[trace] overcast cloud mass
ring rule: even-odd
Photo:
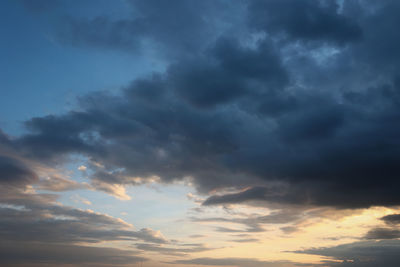
[[[400,266],[400,253],[400,36],[398,32],[400,2],[393,0],[246,0],[240,1],[142,0],[94,1],[35,0],[7,1],[1,2],[2,30],[1,96],[0,141],[0,265],[9,266],[185,266],[289,267],[294,266]]]

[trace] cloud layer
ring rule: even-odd
[[[394,1],[386,1],[373,5],[366,1],[339,4],[327,1],[254,1],[238,8],[246,18],[242,23],[247,35],[222,31],[205,45],[201,45],[183,31],[200,34],[207,29],[205,14],[215,16],[217,2],[206,2],[195,10],[184,2],[176,1],[161,13],[158,3],[133,1],[132,5],[143,17],[134,18],[132,23],[117,22],[108,28],[100,18],[80,28],[79,34],[99,45],[111,41],[107,46],[120,49],[113,34],[126,34],[140,39],[142,35],[128,34],[133,24],[144,23],[150,30],[144,32],[156,38],[150,42],[169,49],[175,42],[182,43],[187,38],[199,45],[190,49],[192,55],[175,58],[163,73],[157,73],[135,80],[117,95],[96,92],[81,98],[79,109],[62,115],[33,118],[25,123],[30,132],[12,142],[29,157],[51,160],[70,153],[78,153],[103,166],[102,170],[94,167],[93,183],[134,184],[130,177],[159,177],[166,182],[190,177],[202,193],[219,188],[246,189],[240,193],[211,197],[205,204],[237,203],[255,200],[293,204],[297,203],[341,207],[367,207],[373,205],[398,205],[400,200],[396,191],[399,172],[398,126],[399,80],[395,51],[390,57],[385,55],[399,39],[392,28],[398,16],[390,10],[395,10],[398,4]],[[185,10],[185,27],[176,32],[172,17],[178,10]],[[168,35],[166,31],[156,27],[166,27],[177,35]],[[374,28],[369,26],[381,17],[380,23]],[[90,34],[106,34],[100,38],[92,38]],[[378,38],[383,49],[376,49]],[[270,10],[282,10],[282,12],[270,14]],[[236,25],[237,20],[232,19],[230,25]],[[160,13],[162,17],[151,18]]]
[[[264,232],[263,224],[294,223],[280,229],[287,234],[296,231],[296,223],[320,213],[306,213],[312,208],[354,209],[375,206],[394,207],[400,205],[400,145],[399,141],[400,95],[400,38],[398,33],[400,2],[393,0],[374,1],[366,0],[344,1],[313,0],[225,1],[163,1],[133,0],[124,2],[128,11],[123,16],[73,13],[81,4],[68,5],[66,1],[22,1],[30,12],[43,17],[51,13],[56,15],[49,34],[54,42],[63,46],[148,56],[149,60],[159,60],[165,68],[135,79],[116,91],[97,91],[78,97],[75,109],[59,114],[35,117],[24,122],[26,129],[23,134],[12,137],[0,131],[0,256],[9,265],[59,264],[107,266],[126,265],[146,259],[130,250],[97,246],[102,242],[136,242],[132,247],[138,250],[177,256],[212,250],[203,244],[174,245],[159,232],[146,228],[136,230],[122,220],[103,214],[64,206],[57,202],[57,192],[80,189],[99,190],[123,200],[129,199],[124,187],[141,185],[155,181],[162,184],[184,181],[194,186],[198,193],[204,197],[203,207],[240,204],[277,209],[268,215],[245,218],[191,218],[198,222],[235,222],[246,229],[236,229],[220,226],[215,229],[219,233]],[[386,224],[369,230],[360,242],[328,248],[310,249],[296,252],[331,257],[344,262],[327,262],[327,266],[398,266],[399,214],[391,214],[380,219]],[[271,262],[254,259],[224,258],[216,259],[203,257],[170,261],[174,264],[256,266],[294,266],[291,262]],[[43,172],[68,163],[74,155],[86,160],[84,171],[90,178],[88,184],[79,183],[58,175],[43,176]],[[259,239],[246,237],[232,242],[253,242]],[[25,251],[19,249],[23,243]]]

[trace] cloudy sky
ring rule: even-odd
[[[169,267],[227,266],[232,267],[396,267],[400,266],[400,97],[400,0],[201,0],[1,0],[0,8],[0,265],[8,267]]]

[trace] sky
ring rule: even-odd
[[[170,266],[187,267],[348,267],[400,267],[400,37],[398,33],[400,2],[396,0],[170,0],[1,0],[0,6],[0,265],[8,267],[166,267]]]

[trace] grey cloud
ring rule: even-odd
[[[141,230],[133,234],[134,237],[139,238],[145,241],[155,243],[162,243],[160,244],[166,243],[168,242],[166,238],[159,232],[157,232],[149,228],[142,228]]]
[[[364,32],[362,45],[357,45],[354,50],[354,54],[371,68],[384,70],[391,73],[397,73],[396,67],[398,64],[398,59],[400,56],[399,50],[395,48],[400,44],[400,39],[396,33],[395,26],[399,21],[399,17],[394,15],[400,6],[398,1],[382,1],[375,5],[370,1],[360,1],[360,4],[354,3],[346,3],[346,0],[344,4],[349,6],[348,11],[349,15],[353,17],[355,13],[363,14],[364,18],[362,21]],[[365,13],[370,13],[366,17]]]
[[[391,215],[387,215],[381,218],[385,223],[390,224],[400,224],[400,214],[389,214]]]
[[[214,46],[205,53],[209,56],[204,58],[200,57],[193,60],[185,61],[172,65],[168,71],[173,87],[177,94],[195,106],[205,108],[213,107],[218,104],[229,103],[236,99],[244,98],[267,97],[282,88],[282,86],[288,82],[287,74],[280,59],[279,54],[275,47],[267,41],[258,44],[256,48],[243,47],[237,40],[226,38],[219,38]]]
[[[126,251],[105,247],[101,248],[88,245],[103,242],[123,241],[144,242],[161,244],[169,242],[160,232],[147,228],[136,230],[129,224],[120,219],[88,210],[81,210],[56,203],[58,196],[53,194],[35,193],[31,188],[32,184],[42,190],[59,191],[75,188],[76,184],[63,178],[50,176],[49,179],[56,179],[42,184],[38,177],[31,169],[36,163],[31,160],[24,159],[11,147],[2,147],[2,154],[8,154],[13,156],[1,156],[0,178],[2,176],[0,191],[0,261],[8,266],[36,266],[42,264],[42,266],[61,266],[65,265],[74,266],[125,266],[145,259],[141,257],[134,256],[134,251]],[[33,165],[26,164],[22,162],[28,162]],[[81,246],[84,242],[88,246]]]
[[[132,52],[144,51],[152,48],[159,56],[178,57],[190,57],[195,54],[218,37],[223,28],[228,28],[234,17],[232,12],[239,13],[241,5],[230,5],[228,1],[205,1],[190,3],[179,0],[171,2],[133,0],[125,2],[130,10],[129,15],[124,18],[113,18],[109,16],[98,16],[94,18],[78,18],[70,15],[68,20],[61,22],[56,36],[63,43],[74,45],[104,48]]]
[[[205,235],[195,234],[196,235],[191,235],[188,237],[193,238],[198,238],[207,237]]]
[[[41,190],[45,190],[59,192],[63,191],[81,189],[87,187],[86,185],[78,183],[78,182],[65,178],[61,177],[53,176],[46,179],[44,179],[40,180],[37,184],[37,188]]]
[[[106,215],[59,206],[51,205],[48,199],[41,199],[35,195],[30,197],[25,195],[25,199],[15,191],[12,196],[2,194],[0,202],[7,205],[0,207],[1,218],[0,223],[1,240],[0,245],[0,261],[10,266],[34,266],[42,264],[42,266],[61,266],[65,264],[69,266],[125,266],[137,262],[145,260],[144,258],[135,256],[133,251],[126,251],[105,247],[81,246],[76,243],[97,243],[107,241],[140,240],[161,243],[166,241],[149,230],[132,231],[126,223]]]
[[[297,266],[293,263],[287,262],[273,262],[261,261],[256,259],[244,258],[196,258],[188,260],[177,260],[170,263],[175,264],[186,264],[201,265],[210,266],[208,265],[217,266],[225,266],[246,267],[284,267],[290,267]]]
[[[385,228],[375,228],[368,231],[368,232],[365,237],[367,239],[395,239],[400,238],[400,231],[399,229]]]
[[[284,227],[281,227],[280,230],[284,232],[286,234],[290,234],[298,231],[299,229],[299,227],[293,226],[288,226]]]
[[[241,229],[236,229],[225,227],[224,227],[219,226],[214,229],[218,232],[227,233],[236,233],[247,232],[249,230],[251,231],[252,229],[247,229],[243,230]],[[210,220],[204,219],[206,220],[199,220],[200,222],[202,221],[207,222],[207,221],[211,222],[215,220],[211,219]],[[258,230],[257,228],[256,230]]]
[[[31,241],[50,243],[75,243],[79,242],[96,243],[104,241],[127,240],[143,240],[148,242],[163,243],[168,242],[160,234],[150,229],[142,229],[138,231],[131,229],[125,224],[118,220],[101,214],[97,214],[92,212],[76,210],[68,208],[47,205],[42,207],[38,206],[33,207],[26,203],[23,210],[8,208],[1,208],[0,211],[2,218],[0,221],[1,235],[3,240],[17,240],[22,242]]]
[[[134,255],[131,251],[122,250],[111,248],[92,247],[63,244],[40,244],[28,242],[22,243],[24,244],[7,241],[8,242],[0,241],[0,257],[1,261],[4,266],[25,266],[29,267],[34,266],[85,266],[83,267],[98,266],[104,267],[111,266],[129,266],[139,262],[146,261],[146,259],[142,257]]]
[[[261,241],[259,239],[251,238],[246,238],[244,239],[238,239],[230,240],[231,242],[242,243],[252,243]]]
[[[134,98],[140,84],[135,83],[124,92],[129,92],[129,98],[114,98],[108,106],[103,106],[99,103],[110,102],[106,96],[98,96],[87,102],[86,111],[74,112],[59,117],[35,118],[28,123],[37,132],[22,137],[16,143],[30,154],[38,153],[38,157],[52,157],[74,151],[79,152],[110,168],[123,168],[124,177],[144,177],[159,176],[166,181],[191,176],[201,190],[210,190],[222,186],[249,186],[279,179],[287,184],[280,189],[258,186],[236,195],[209,199],[206,204],[216,202],[237,203],[248,200],[262,200],[279,202],[358,207],[372,205],[393,205],[397,203],[395,187],[387,187],[385,183],[374,184],[375,178],[384,168],[383,179],[394,183],[398,166],[395,160],[397,148],[388,144],[396,135],[397,127],[392,125],[382,130],[397,112],[391,106],[367,118],[361,105],[331,103],[312,98],[302,104],[303,109],[275,118],[277,124],[264,118],[255,117],[229,105],[214,111],[197,109],[175,98],[167,86],[160,90],[159,105],[155,106],[144,101],[142,96]],[[108,182],[126,184],[132,181],[113,176]],[[381,147],[383,155],[373,153],[375,147]],[[369,198],[364,198],[364,192],[368,192]],[[159,82],[151,79],[147,83]],[[40,151],[35,149],[44,146]]]
[[[150,251],[168,255],[177,256],[182,256],[198,252],[202,252],[217,249],[208,247],[203,244],[181,244],[175,247],[158,245],[145,243],[140,243],[142,244],[136,244],[135,246],[139,249],[145,251]]]
[[[268,188],[262,187],[255,187],[248,189],[238,193],[234,193],[222,195],[215,195],[210,197],[203,202],[203,205],[207,205],[226,204],[233,204],[242,203],[247,201],[264,200],[266,195],[270,195],[267,193],[272,193],[273,195],[273,190],[268,190]]]
[[[267,215],[261,216],[263,215],[243,215],[239,217],[233,218],[216,217],[204,218],[192,218],[192,221],[199,222],[229,223],[232,223],[246,227],[244,229],[230,228],[222,226],[217,226],[215,230],[219,232],[236,233],[252,233],[263,232],[267,230],[264,229],[264,225],[273,224],[280,224],[297,223],[304,220],[307,216],[302,215],[301,211],[297,211],[288,209],[286,210],[274,211]]]
[[[398,254],[400,244],[399,240],[386,240],[378,242],[368,241],[358,242],[331,247],[321,248],[315,248],[296,252],[301,253],[331,257],[336,260],[341,260],[342,262],[327,261],[327,263],[321,266],[347,266],[362,267],[383,266],[394,267],[399,265],[400,261],[399,252]]]
[[[1,238],[0,247],[0,258],[2,263],[6,263],[10,266],[36,266],[36,264],[44,266],[61,266],[65,264],[69,266],[127,266],[146,259],[142,257],[135,256],[135,251],[128,251],[105,247],[88,246],[91,244],[116,241],[142,241],[160,244],[168,242],[160,233],[146,228],[136,231],[129,225],[121,220],[103,214],[75,209],[63,206],[52,204],[53,200],[48,198],[42,198],[36,194],[32,195],[16,192],[6,194],[2,193],[0,200],[1,205],[0,212],[0,234]],[[85,242],[87,246],[77,245]]]
[[[14,158],[0,155],[0,183],[4,186],[18,186],[23,187],[27,185],[37,181],[39,176],[31,170],[21,161]]]
[[[39,188],[59,191],[74,187],[71,183],[59,181],[40,182],[37,175],[24,160],[38,162],[43,165],[64,163],[71,154],[83,156],[93,163],[88,169],[92,188],[124,198],[124,193],[117,190],[127,185],[137,185],[136,176],[144,182],[158,176],[163,184],[188,178],[202,194],[208,195],[203,206],[231,204],[269,205],[288,208],[288,212],[260,216],[233,218],[206,218],[194,220],[217,223],[235,223],[244,229],[218,227],[216,231],[236,233],[265,231],[266,224],[289,224],[280,228],[286,234],[298,229],[298,222],[317,214],[298,214],[312,207],[358,208],[399,205],[400,143],[399,111],[400,95],[398,13],[400,6],[397,1],[302,1],[288,0],[256,1],[188,1],[129,1],[130,13],[125,17],[97,16],[93,18],[70,15],[66,21],[57,21],[58,39],[61,43],[96,48],[104,48],[132,53],[153,51],[167,65],[165,72],[148,75],[134,81],[114,94],[95,92],[80,98],[77,109],[63,114],[32,118],[25,123],[27,132],[13,139],[0,131],[0,200],[5,206],[0,209],[1,240],[17,244],[34,242],[42,249],[73,251],[81,249],[90,255],[103,252],[94,248],[84,248],[76,243],[85,242],[94,244],[104,241],[148,242],[140,248],[166,253],[189,253],[203,247],[175,248],[162,235],[149,229],[134,230],[119,220],[105,215],[54,205],[58,195],[25,193],[27,186],[38,182]],[[345,261],[341,263],[325,262],[333,266],[399,266],[398,230],[389,228],[371,230],[365,237],[388,240],[359,242],[330,248],[311,249],[299,252],[329,257]],[[222,259],[201,258],[173,262],[177,264],[256,266],[292,266],[292,263],[268,262],[251,259]],[[105,249],[103,255],[117,254],[116,263],[137,262],[137,258],[118,250]],[[52,8],[47,0],[30,5],[32,9],[45,10]],[[392,227],[399,221],[396,214],[381,219]],[[18,250],[3,256],[24,259]],[[69,263],[62,254],[61,264]],[[59,18],[66,14],[58,8]]]
[[[392,1],[383,1],[373,6],[372,14],[365,7],[370,3],[362,1],[359,6],[351,7],[345,2],[341,8],[337,3],[322,1],[303,1],[292,6],[290,1],[272,1],[268,3],[252,2],[246,12],[260,15],[264,20],[270,12],[263,5],[282,8],[284,13],[275,12],[270,21],[248,22],[259,31],[266,26],[267,35],[254,40],[250,38],[252,32],[242,39],[228,31],[210,40],[189,57],[183,56],[171,61],[165,72],[147,76],[134,81],[115,95],[93,93],[81,98],[79,110],[55,116],[33,118],[27,122],[28,133],[10,142],[24,155],[47,162],[56,161],[71,153],[78,153],[104,166],[103,175],[92,176],[93,182],[99,188],[110,193],[115,191],[104,184],[135,184],[133,177],[151,178],[158,175],[163,183],[190,177],[199,191],[207,194],[213,190],[226,188],[235,189],[241,193],[211,196],[204,204],[245,203],[255,201],[273,204],[331,206],[341,208],[358,208],[376,205],[391,206],[400,204],[397,176],[400,172],[397,119],[399,115],[398,106],[400,102],[395,50],[390,58],[385,52],[393,50],[387,39],[394,36],[393,27],[398,17],[394,11],[398,5]],[[158,25],[174,32],[176,26],[161,22],[171,19],[177,11],[190,10],[181,16],[193,16],[187,23],[193,32],[202,31],[204,25],[198,17],[208,10],[213,15],[216,10],[207,3],[191,6],[179,1],[165,7],[165,14],[154,3],[135,2],[141,23],[147,20],[156,21]],[[162,28],[150,33],[163,39]],[[279,35],[284,32],[291,37],[282,43]],[[352,20],[355,10],[360,12],[360,18]],[[380,41],[385,49],[377,49],[376,39]],[[318,44],[311,45],[303,40],[316,40]],[[388,67],[374,68],[377,63]],[[375,28],[373,22],[381,18]],[[178,36],[186,34],[177,30]],[[158,12],[161,18],[154,18]]]
[[[256,29],[275,34],[282,34],[293,40],[315,41],[342,43],[357,41],[361,39],[362,35],[362,29],[355,19],[339,12],[339,4],[335,1],[313,1],[307,0],[303,1],[287,0],[280,1],[278,0],[270,1],[251,1],[249,5],[249,17],[250,25]]]

